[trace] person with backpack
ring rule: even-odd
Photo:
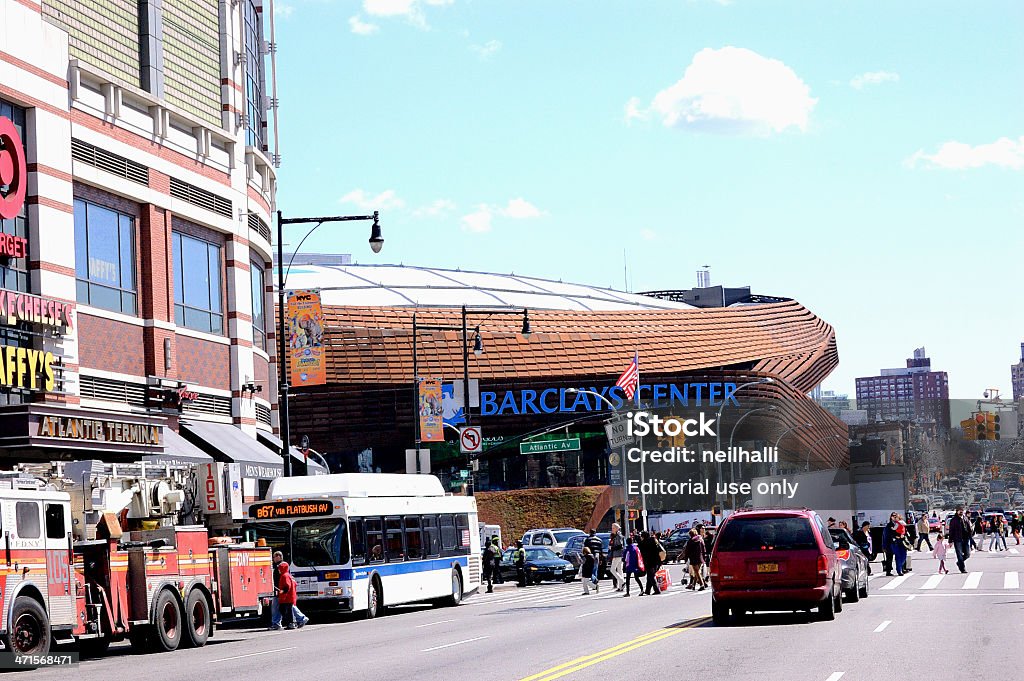
[[[639,591],[639,595],[643,595],[643,585],[640,580],[640,576],[644,571],[644,563],[642,555],[637,546],[633,541],[633,537],[629,535],[626,539],[623,555],[623,564],[625,576],[625,592],[624,597],[630,597],[630,578],[635,578]]]
[[[596,536],[596,530],[591,529],[587,538],[584,542],[584,547],[589,548],[594,560],[596,566],[592,573],[590,578],[597,592],[601,569],[603,550],[603,543],[600,538]]]
[[[624,543],[624,539],[617,523],[613,523],[611,533],[609,539],[609,547],[608,556],[610,565],[609,569],[609,573],[613,581],[613,585],[616,591],[620,592],[624,590],[625,586],[625,580],[622,569],[622,558]]]
[[[525,562],[526,560],[525,548],[524,550],[522,540],[517,540],[515,544],[516,547],[513,553],[513,561],[515,566],[517,578],[517,587],[526,587],[527,585]]]
[[[302,621],[297,625],[295,621],[293,608],[297,603],[297,584],[294,578],[289,571],[289,564],[283,561],[278,564],[279,580],[279,586],[278,601],[282,618],[282,623],[285,629],[295,629],[300,627],[306,623]]]
[[[706,584],[703,578],[702,571],[702,567],[705,561],[706,549],[702,538],[695,529],[691,529],[689,533],[689,537],[683,551],[684,558],[688,566],[690,579],[687,590],[697,590],[702,591],[706,589]],[[699,589],[696,588],[699,583]]]
[[[502,548],[498,537],[494,536],[491,541],[493,553],[492,561],[492,579],[495,583],[502,584],[504,583],[504,579],[501,573]]]
[[[589,595],[593,575],[599,568],[599,564],[589,547],[585,546],[582,549],[581,579],[583,586],[583,595]],[[594,583],[595,593],[599,593],[598,585]]]
[[[482,561],[483,578],[487,585],[486,593],[493,593],[493,580],[495,571],[494,558],[496,547],[493,541],[493,536],[485,545],[483,552]]]
[[[644,595],[661,595],[661,590],[656,578],[657,572],[660,568],[666,554],[665,550],[656,537],[648,531],[643,531],[639,547],[645,567],[646,577],[646,587],[644,591]]]

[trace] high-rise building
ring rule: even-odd
[[[856,392],[857,408],[867,411],[869,421],[876,422],[908,420],[913,421],[934,421],[939,428],[948,429],[950,424],[948,376],[946,372],[931,371],[931,363],[923,347],[914,350],[912,357],[907,359],[905,368],[882,369],[879,376],[856,378]]]
[[[838,394],[832,390],[821,390],[820,388],[812,392],[811,397],[820,405],[838,418],[842,418],[842,412],[853,408],[852,400],[845,394]]]
[[[1013,400],[1016,401],[1024,400],[1024,341],[1021,344],[1021,358],[1019,362],[1011,366],[1012,390]]]

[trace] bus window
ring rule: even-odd
[[[440,529],[442,549],[446,552],[454,550],[457,545],[457,541],[454,517],[449,514],[440,515]]]
[[[353,567],[363,565],[367,562],[367,547],[365,537],[364,521],[361,519],[349,519],[349,529],[351,540],[351,554]]]
[[[457,533],[456,540],[456,546],[460,553],[469,553],[470,549],[470,534],[467,514],[459,514],[455,516]]]
[[[383,549],[383,524],[381,518],[369,518],[365,520],[366,536],[366,545],[369,550],[367,558],[370,563],[383,562],[384,558]]]
[[[410,560],[416,560],[424,558],[422,537],[420,529],[420,518],[417,516],[407,516],[404,518],[405,532],[405,539],[407,550],[407,558]]]
[[[385,519],[385,545],[387,558],[389,562],[397,562],[405,559],[405,551],[403,537],[401,517],[390,517]]]
[[[422,517],[422,526],[427,555],[430,556],[439,556],[441,551],[441,545],[438,525],[437,516],[430,515]]]
[[[292,564],[297,567],[338,566],[347,564],[349,560],[349,550],[345,520],[338,518],[321,518],[323,519],[300,520],[295,521],[292,528]]]
[[[273,552],[281,551],[286,561],[291,561],[291,552],[289,540],[290,527],[288,522],[282,521],[280,522],[264,522],[247,524],[244,529],[245,535],[253,541],[263,539]]]

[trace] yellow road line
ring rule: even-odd
[[[709,616],[688,622],[684,625],[675,625],[644,634],[629,641],[595,653],[575,659],[520,680],[521,681],[551,681],[647,645],[673,636],[710,621]]]

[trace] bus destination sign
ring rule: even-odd
[[[318,516],[330,516],[333,512],[333,503],[329,501],[307,501],[303,502],[277,501],[275,502],[253,503],[249,508],[248,514],[250,518],[262,520]]]

